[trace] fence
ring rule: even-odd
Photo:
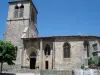
[[[100,75],[100,70],[98,69],[89,69],[85,70],[79,69],[74,71],[75,74],[73,75]]]
[[[98,75],[100,75],[100,69],[98,69]]]

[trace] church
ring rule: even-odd
[[[65,36],[57,36],[43,37],[39,37],[38,35],[37,20],[38,20],[37,17],[38,11],[35,6],[32,0],[17,0],[9,2],[8,2],[9,4],[7,21],[6,25],[5,40],[9,41],[13,44],[18,47],[17,56],[14,67],[11,68],[16,69],[40,69],[57,70],[70,70],[77,69],[82,67],[82,65],[87,66],[88,66],[88,60],[90,57],[94,57],[96,59],[99,55],[100,57],[100,37],[98,36],[83,36],[79,35]]]

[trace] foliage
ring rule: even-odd
[[[100,58],[99,56],[98,66],[100,67]]]
[[[88,58],[88,65],[90,66],[94,66],[95,64],[94,59],[93,61],[92,56],[89,60]]]
[[[1,67],[1,71],[2,73],[2,69],[3,63],[7,63],[9,65],[13,65],[16,64],[12,61],[16,60],[17,52],[17,47],[13,45],[9,42],[5,41],[0,41],[0,59]]]

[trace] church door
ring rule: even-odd
[[[30,55],[30,69],[35,69],[36,61],[36,53],[34,52],[33,51]]]
[[[36,59],[37,58],[30,58],[30,69],[35,69]]]

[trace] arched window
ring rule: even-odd
[[[66,42],[65,44],[64,42],[63,49],[63,57],[66,58],[70,58],[70,44]]]
[[[20,9],[19,17],[23,17],[24,9],[24,5],[22,5],[21,4]]]
[[[84,42],[84,48],[87,52],[87,57],[89,57],[89,43],[86,39]]]
[[[14,14],[14,18],[17,18],[18,16],[19,8],[16,4]]]
[[[50,55],[50,50],[51,52],[50,46],[47,44],[45,48],[44,53],[46,55]]]

